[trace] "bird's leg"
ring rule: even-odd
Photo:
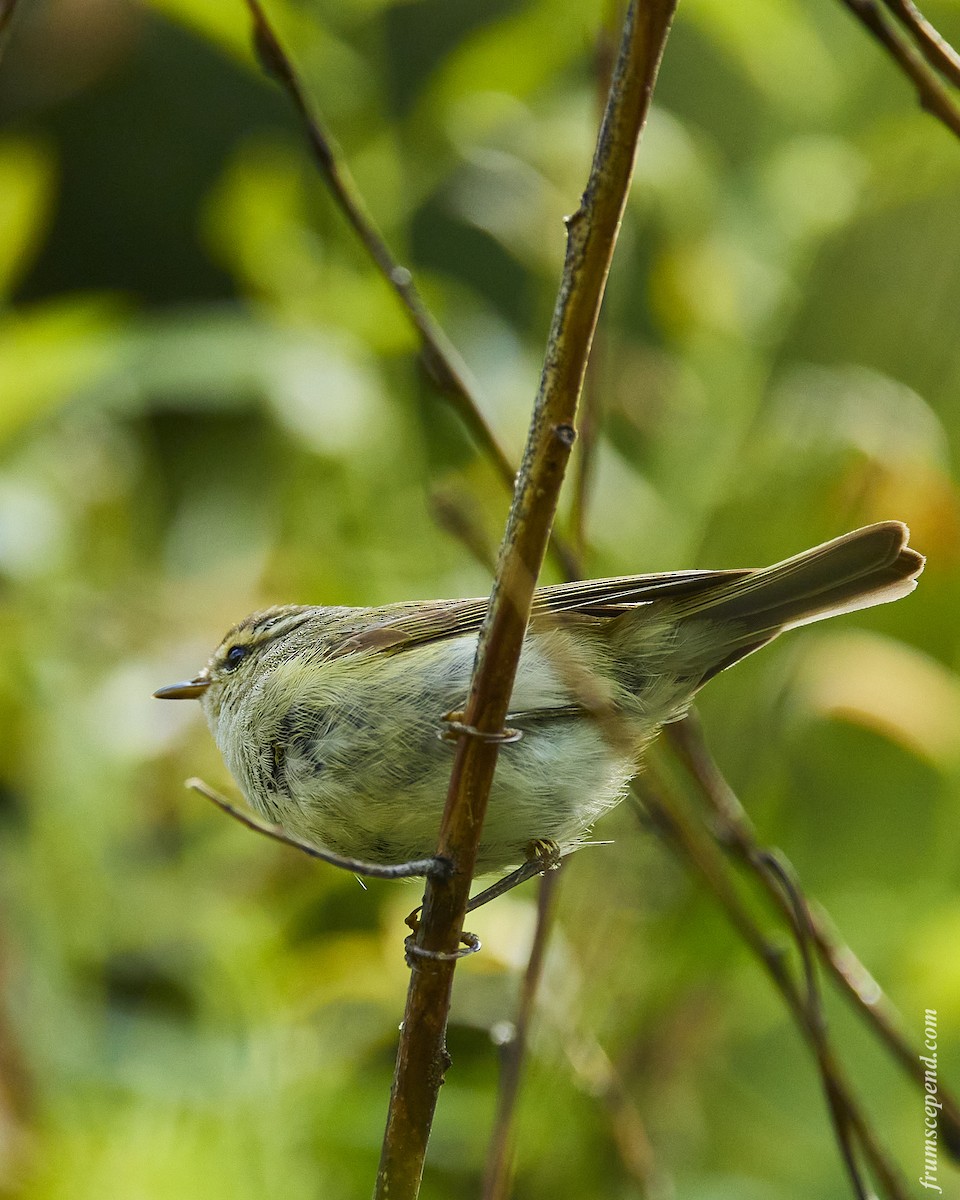
[[[561,860],[560,849],[554,841],[544,839],[531,842],[526,849],[527,860],[522,866],[480,893],[467,904],[468,912],[511,890],[528,879],[559,866]],[[511,744],[523,738],[523,731],[506,728],[498,732],[483,731],[463,721],[464,712],[456,710],[443,714],[438,735],[442,740],[454,742],[464,736],[488,743]],[[422,949],[416,945],[415,940],[419,928],[422,905],[408,915],[404,923],[413,931],[405,941],[408,965],[413,966],[413,957],[440,959],[454,959],[476,952],[481,944],[474,934],[462,932],[460,940],[463,945],[459,950],[448,954]],[[437,874],[443,865],[449,866],[446,860],[438,856],[435,860]]]
[[[559,846],[551,839],[535,839],[526,848],[527,859],[522,865],[479,893],[469,901],[466,912],[472,911],[512,890],[517,886],[536,876],[558,868],[563,860]]]
[[[456,742],[462,735],[490,744],[511,744],[523,739],[523,730],[506,728],[498,732],[489,732],[483,731],[463,721],[464,713],[459,710],[452,710],[440,716],[442,724],[436,734],[443,741]]]
[[[550,839],[534,839],[526,848],[526,860],[522,865],[470,899],[465,911],[470,912],[507,893],[519,885],[536,876],[558,868],[562,861],[562,855],[558,844]],[[419,916],[422,906],[411,912],[404,921],[415,934],[419,926]]]

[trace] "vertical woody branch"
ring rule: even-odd
[[[453,864],[449,877],[428,879],[422,918],[413,950],[411,977],[376,1190],[379,1200],[412,1200],[417,1196],[436,1102],[447,1064],[445,1034],[455,963],[479,840],[498,752],[495,736],[503,729],[537,578],[550,534],[562,481],[575,437],[576,410],[597,318],[630,184],[635,157],[676,0],[633,0],[626,14],[621,43],[588,183],[577,211],[568,219],[566,257],[530,430],[499,559],[490,605],[480,637],[470,694],[462,720],[466,730],[459,738],[440,836],[439,855]]]

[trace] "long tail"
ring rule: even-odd
[[[887,521],[856,530],[784,561],[696,595],[678,605],[681,617],[707,618],[728,628],[730,637],[725,639],[725,657],[704,676],[705,680],[771,640],[782,631],[833,616],[896,600],[913,591],[925,562],[922,555],[907,546],[909,531],[901,522]]]

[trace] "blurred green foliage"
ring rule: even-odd
[[[487,591],[489,576],[433,519],[438,495],[466,509],[495,544],[508,497],[417,366],[415,337],[318,182],[287,104],[254,67],[240,0],[46,1],[23,5],[0,76],[0,586],[0,1195],[27,1199],[354,1198],[372,1188],[406,983],[400,940],[416,888],[358,882],[247,834],[181,788],[191,773],[231,787],[196,708],[152,702],[152,688],[194,672],[227,626],[257,605],[288,600],[359,604]],[[878,48],[830,0],[685,0],[671,37],[615,264],[590,384],[603,414],[587,516],[589,574],[766,563],[874,518],[904,518],[930,563],[914,598],[794,635],[709,685],[701,707],[710,743],[768,843],[781,845],[897,1004],[915,1041],[926,1009],[939,1010],[941,1078],[960,1083],[960,824],[960,529],[956,469],[960,437],[960,146],[926,115]],[[636,1197],[644,1125],[659,1178],[687,1200],[847,1196],[813,1066],[768,984],[707,896],[624,807],[597,831],[615,842],[570,862],[521,1104],[516,1197]],[[268,4],[380,225],[482,382],[489,419],[520,453],[571,212],[585,180],[598,115],[595,60],[604,14],[565,0],[274,2]],[[511,1018],[534,919],[530,889],[472,917],[485,951],[459,968],[450,1046],[455,1061],[442,1095],[423,1196],[475,1196],[492,1116],[499,1032]],[[831,1027],[881,1133],[911,1180],[922,1171],[922,1101],[846,1009],[830,998]],[[941,0],[928,13],[956,42],[960,10]]]

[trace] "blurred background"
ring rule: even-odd
[[[406,986],[402,918],[420,898],[415,885],[358,882],[248,833],[182,787],[188,774],[233,791],[196,705],[159,704],[150,692],[194,673],[229,625],[255,607],[284,601],[351,604],[486,593],[491,577],[446,526],[465,517],[495,546],[509,497],[419,367],[412,331],[323,190],[286,101],[254,65],[240,0],[22,0],[0,76],[0,741],[0,1196],[332,1200],[371,1192]],[[559,527],[584,539],[586,574],[765,564],[876,518],[903,518],[930,562],[909,600],[795,633],[710,684],[700,706],[709,744],[767,842],[782,847],[900,1010],[911,1039],[921,1041],[925,1009],[938,1010],[942,1082],[960,1084],[960,690],[957,619],[960,602],[960,144],[918,108],[905,81],[837,2],[682,0],[644,139],[588,387],[598,429],[582,510],[569,488]],[[517,1197],[771,1199],[849,1196],[814,1068],[779,1000],[710,898],[625,805],[596,831],[614,844],[581,852],[566,869],[518,1121]],[[561,216],[575,209],[594,143],[607,11],[566,0],[271,1],[267,6],[379,223],[481,382],[489,420],[520,455],[565,245]],[[423,1196],[477,1195],[499,1067],[533,927],[535,884],[471,917],[485,949],[458,969],[450,1048],[455,1064],[441,1095]],[[882,1137],[911,1180],[923,1173],[922,1100],[842,1003],[829,997],[831,1029]],[[927,15],[957,43],[960,7],[931,0]],[[957,1184],[943,1152],[940,1185]]]

